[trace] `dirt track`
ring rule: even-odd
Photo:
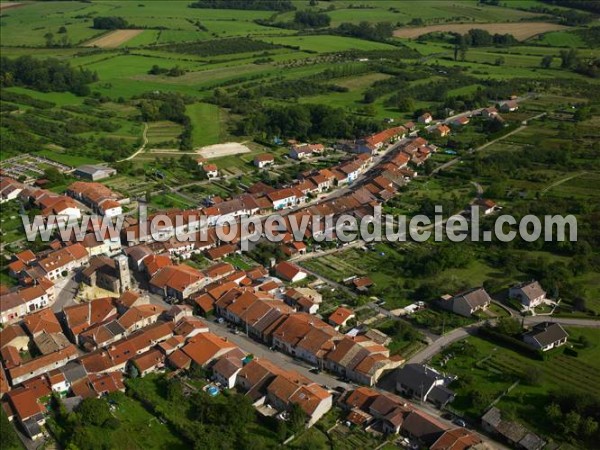
[[[231,143],[217,144],[204,147],[198,149],[198,153],[205,158],[217,158],[226,156],[252,152],[249,148],[242,144],[233,142]]]
[[[115,48],[131,39],[140,34],[144,30],[132,29],[126,30],[116,30],[102,36],[86,43],[85,46],[88,47],[111,48]]]
[[[514,23],[484,23],[450,24],[436,25],[413,28],[402,28],[394,31],[394,36],[404,38],[416,38],[422,35],[434,32],[455,32],[463,34],[474,28],[486,30],[492,34],[512,34],[517,40],[524,40],[536,35],[550,31],[554,31],[566,29],[569,27],[553,23],[539,22],[516,22]]]
[[[17,7],[24,6],[24,4],[23,3],[11,2],[2,2],[4,3],[0,3],[0,10],[4,10]]]

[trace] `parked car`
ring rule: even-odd
[[[453,421],[454,424],[460,427],[466,427],[466,424],[462,419],[458,419],[458,418]]]

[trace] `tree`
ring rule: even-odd
[[[497,329],[500,333],[510,336],[515,336],[521,333],[522,329],[521,322],[516,318],[504,317],[498,320]]]
[[[404,96],[403,96],[398,99],[397,104],[398,109],[402,112],[406,112],[414,110],[415,104],[414,106],[414,101],[412,97]]]
[[[556,424],[557,424],[561,421],[562,417],[562,412],[560,406],[556,403],[550,403],[552,404],[547,405],[545,409],[546,414],[550,420],[551,423]]]
[[[575,66],[578,58],[578,50],[574,49],[565,50],[561,50],[559,54],[561,59],[561,68],[571,68]]]
[[[293,433],[297,433],[304,428],[307,418],[306,414],[302,408],[297,404],[293,404],[289,414],[289,421],[290,427]]]
[[[579,429],[581,421],[581,415],[575,411],[569,411],[564,417],[563,424],[563,428],[565,433],[572,434],[576,434]]]
[[[53,33],[49,32],[48,32],[43,36],[45,39],[46,43],[46,47],[51,47],[55,44],[54,43],[53,41],[54,37]]]
[[[67,33],[67,30],[65,26],[61,26],[58,30],[58,33],[61,34]]]
[[[541,59],[540,66],[543,68],[547,69],[551,67],[554,57],[551,55],[546,55]]]
[[[495,63],[496,66],[500,66],[505,64],[505,58],[500,56],[501,57],[496,58]]]
[[[586,418],[581,424],[581,433],[587,438],[589,438],[596,434],[598,430],[598,422],[591,417],[586,417]]]
[[[78,413],[81,419],[81,424],[88,425],[100,426],[106,422],[106,420],[112,417],[107,402],[101,399],[91,398],[85,398],[77,408],[76,412]]]

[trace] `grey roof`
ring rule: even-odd
[[[43,416],[40,414],[32,417],[22,422],[24,428],[28,435],[32,438],[41,434],[42,432],[41,428],[38,422],[42,420]]]
[[[568,338],[568,333],[563,329],[561,325],[557,323],[543,322],[533,327],[533,329],[524,335],[534,338],[542,347],[543,347],[566,338]]]
[[[496,427],[500,424],[501,420],[501,412],[498,408],[494,407],[492,407],[483,415],[481,419],[483,423],[484,422],[489,423],[491,426]]]
[[[60,370],[63,374],[69,383],[72,384],[77,381],[87,377],[87,372],[83,365],[76,362],[71,362],[63,366]]]
[[[484,288],[476,288],[471,290],[464,293],[459,294],[454,297],[454,301],[458,301],[462,299],[467,302],[467,304],[473,308],[482,306],[491,302],[491,298]]]
[[[114,336],[124,333],[126,331],[118,321],[114,320],[105,325],[105,326],[113,335]]]
[[[540,450],[545,446],[546,442],[534,433],[529,432],[519,441],[519,445],[527,450]]]
[[[405,419],[402,425],[402,429],[417,439],[429,445],[431,445],[443,434],[447,427],[432,416],[422,413],[419,411],[412,411]]]
[[[526,428],[519,424],[511,421],[501,420],[500,424],[497,426],[496,431],[501,435],[513,442],[517,443],[527,435],[528,431]]]
[[[546,293],[541,286],[538,281],[532,281],[528,282],[525,282],[513,287],[513,289],[520,289],[524,296],[531,300],[538,298],[546,294]]]
[[[104,171],[112,172],[116,170],[109,167],[97,165],[83,165],[78,167],[77,166],[76,171],[79,172],[84,173],[92,175],[99,172],[106,172]]]
[[[409,389],[416,393],[424,392],[424,394],[428,392],[436,381],[443,378],[439,373],[424,365],[418,364],[407,364],[401,369],[397,371],[396,378],[397,383],[401,384],[404,388]]]
[[[74,397],[69,397],[62,399],[62,401],[65,407],[68,412],[73,412],[79,405],[83,399],[81,396],[72,396]]]
[[[446,387],[437,385],[433,388],[429,394],[427,399],[443,405],[451,401],[454,397],[454,392]]]

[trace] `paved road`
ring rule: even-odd
[[[225,324],[219,324],[213,321],[206,321],[211,332],[218,335],[226,338],[244,350],[260,358],[268,359],[280,367],[286,370],[294,370],[319,384],[333,388],[337,387],[352,388],[352,384],[344,382],[325,372],[322,372],[318,374],[309,372],[309,370],[312,366],[305,362],[280,352],[276,351],[272,351],[264,345],[254,340],[242,333],[237,335]]]
[[[57,313],[62,311],[64,307],[76,304],[74,300],[76,293],[78,289],[78,284],[75,280],[75,276],[64,280],[58,281],[55,285],[55,295],[56,299],[52,307],[53,312]]]
[[[427,347],[420,352],[414,355],[407,363],[421,363],[429,360],[438,353],[451,344],[465,338],[470,335],[476,334],[478,328],[484,324],[484,322],[479,322],[462,328],[458,328],[440,337]],[[596,328],[600,328],[600,321],[591,319],[567,318],[548,316],[530,316],[522,318],[525,325],[532,325],[544,322],[551,322],[558,323],[565,326],[581,327]]]

